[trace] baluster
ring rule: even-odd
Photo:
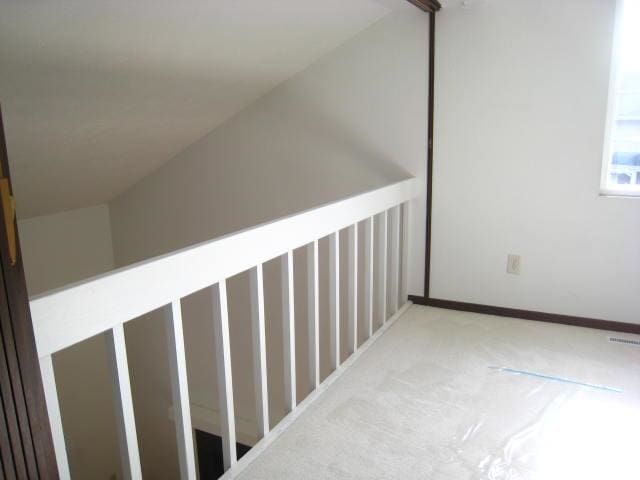
[[[220,424],[223,452],[223,462],[225,471],[232,467],[237,461],[236,448],[236,441],[231,359],[228,314],[226,281],[222,280],[217,284],[212,286],[212,296],[214,323],[214,332],[216,356],[217,375],[220,417]]]
[[[380,290],[378,300],[378,306],[380,314],[380,324],[384,324],[387,319],[387,235],[388,211],[385,211],[380,214],[380,220],[378,223],[378,242],[379,246],[378,271],[378,282]]]
[[[337,369],[340,364],[340,292],[339,261],[340,251],[339,240],[340,235],[338,231],[329,236],[330,250],[330,362],[333,370]]]
[[[400,207],[399,205],[391,209],[391,249],[390,269],[389,276],[390,274],[389,289],[391,314],[395,314],[399,307],[399,292],[400,270]]]
[[[374,217],[370,217],[365,222],[365,233],[364,256],[365,267],[364,270],[364,311],[365,333],[367,339],[370,338],[373,332],[373,291],[374,269]]]
[[[123,324],[119,324],[107,333],[107,348],[112,380],[112,384],[116,414],[123,475],[127,479],[141,479],[142,477],[132,397]]]
[[[60,480],[68,480],[71,478],[66,448],[56,384],[53,364],[51,355],[40,358],[40,366],[46,405],[49,419],[58,471]]]
[[[402,206],[402,250],[401,273],[401,291],[400,296],[402,305],[408,300],[408,265],[409,243],[409,220],[410,206],[409,202],[405,202]]]
[[[309,357],[309,375],[311,390],[315,389],[319,386],[320,380],[319,341],[319,279],[318,270],[319,266],[318,251],[318,241],[316,240],[307,246],[308,304],[308,323]]]
[[[358,223],[350,226],[348,230],[348,260],[349,264],[348,275],[348,341],[349,354],[353,354],[357,350],[358,340],[358,313],[357,309],[358,291]]]
[[[181,479],[186,480],[196,480],[196,475],[195,461],[192,432],[186,363],[181,308],[180,300],[176,300],[165,307],[165,322],[167,334],[169,365],[175,421]]]
[[[295,351],[295,334],[294,311],[294,275],[293,252],[289,251],[281,257],[282,275],[282,298],[283,320],[283,348],[284,372],[285,409],[287,413],[291,412],[296,406],[296,374]]]
[[[268,389],[267,384],[266,349],[265,330],[264,307],[263,266],[261,264],[250,270],[250,291],[251,301],[252,323],[253,356],[255,396],[256,404],[258,431],[260,438],[264,438],[269,431]]]

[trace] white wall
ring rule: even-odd
[[[99,205],[55,214],[19,220],[18,224],[28,290],[31,296],[111,270],[114,265],[108,205]]]
[[[123,265],[311,207],[412,176],[425,180],[426,136],[428,18],[407,3],[407,8],[395,12],[280,86],[179,155],[174,159],[110,204],[116,265]],[[154,478],[177,470],[173,428],[166,416],[171,401],[166,364],[166,342],[160,315],[149,315],[126,326],[144,474]],[[206,290],[183,302],[191,402],[214,410],[217,404],[210,305]],[[247,278],[241,275],[229,281],[233,373],[237,416],[250,423],[254,416]],[[268,359],[272,424],[284,414],[282,396],[282,372],[279,267],[276,261],[265,264]],[[412,262],[420,267],[412,270],[411,293],[422,290],[425,202],[423,197],[414,202],[411,247]],[[298,396],[303,398],[308,392],[305,348],[298,349]],[[299,343],[306,340],[305,302],[302,294],[296,296],[297,336]],[[296,252],[296,289],[304,292],[304,251]],[[320,342],[326,346],[328,332],[324,325]],[[326,298],[321,305],[321,316],[326,317]],[[321,255],[326,254],[326,243],[321,242]],[[328,363],[323,363],[323,375],[328,374]],[[326,267],[323,262],[322,279],[326,279]]]
[[[187,149],[170,162],[113,201],[111,205],[116,263],[123,265],[337,199],[384,185],[411,176],[425,179],[427,79],[426,50],[428,44],[427,17],[409,5],[406,10],[394,13],[279,87]],[[413,204],[412,259],[423,264],[425,203],[421,198]],[[423,280],[421,271],[411,276],[411,293],[422,293]]]
[[[67,445],[73,477],[87,479],[106,479],[115,473],[120,479],[119,460],[112,396],[107,365],[106,346],[103,335],[99,335],[54,355],[54,363]],[[31,296],[108,271],[114,268],[108,205],[100,205],[56,214],[19,220],[18,225],[28,290]]]
[[[640,199],[599,198],[599,191],[615,0],[491,0],[471,2],[469,8],[448,8],[438,14],[436,43],[435,158],[431,295],[437,298],[628,322],[639,323],[638,296],[640,292]],[[507,253],[522,254],[522,272],[519,277],[505,274]]]

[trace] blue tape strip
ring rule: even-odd
[[[490,366],[488,368],[509,373],[534,377],[548,380],[570,384],[618,393],[623,393],[623,390],[611,387],[593,384],[586,383],[560,377],[525,371],[502,367]]]

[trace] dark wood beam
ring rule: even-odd
[[[407,0],[411,3],[420,9],[426,12],[432,13],[437,11],[441,9],[441,5],[438,0]]]
[[[435,88],[435,45],[436,13],[432,11],[429,15],[430,26],[429,29],[429,52],[428,101],[427,160],[427,171],[426,200],[427,206],[425,248],[425,261],[424,294],[425,298],[430,298],[430,281],[432,226],[433,194],[434,154],[434,110]]]

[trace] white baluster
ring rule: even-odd
[[[196,480],[196,471],[192,432],[186,363],[183,332],[181,307],[180,300],[176,300],[165,307],[165,320],[167,335],[169,364],[176,431],[181,479],[186,480]]]
[[[410,203],[406,201],[402,206],[402,250],[401,273],[401,286],[400,301],[403,305],[408,299],[408,265],[409,243],[409,223]]]
[[[391,209],[391,237],[390,256],[389,289],[389,305],[392,315],[396,313],[399,307],[399,292],[400,270],[400,207],[399,205]]]
[[[379,247],[378,270],[378,282],[380,290],[378,300],[378,306],[380,318],[380,324],[384,324],[387,319],[387,236],[388,212],[387,211],[380,213],[380,220],[378,223],[378,243]]]
[[[223,452],[223,462],[225,471],[232,467],[237,461],[234,407],[230,343],[226,281],[222,280],[212,287],[212,297],[214,324],[214,332],[216,356],[217,375],[220,417],[220,424]]]
[[[68,480],[71,478],[66,448],[58,396],[52,359],[52,355],[48,355],[40,359],[40,365],[43,387],[49,420],[53,441],[55,456],[60,480]]]
[[[284,372],[285,409],[287,413],[291,412],[296,406],[296,376],[295,341],[294,302],[294,275],[293,252],[289,251],[281,257],[282,275],[282,298],[283,320],[283,348]]]
[[[330,248],[330,363],[333,370],[337,369],[340,364],[340,283],[339,262],[340,252],[339,239],[340,235],[338,231],[329,236]]]
[[[358,303],[358,224],[354,224],[349,227],[348,232],[348,260],[349,264],[348,273],[348,341],[349,354],[353,354],[357,350],[358,340],[358,311],[357,307]]]
[[[136,480],[142,478],[134,412],[129,373],[124,331],[122,323],[106,333],[107,345],[116,413],[122,468],[124,478]]]
[[[318,241],[316,240],[307,246],[308,306],[308,326],[309,360],[309,376],[311,391],[319,387],[320,379],[319,340],[319,279],[318,270],[319,266],[318,249]]]
[[[374,270],[374,217],[370,217],[365,222],[364,263],[365,261],[364,276],[364,317],[365,333],[366,339],[370,338],[373,332],[373,292]]]
[[[265,329],[264,304],[263,268],[261,264],[250,270],[250,291],[251,301],[252,323],[253,358],[254,382],[258,430],[260,438],[264,438],[269,431],[268,389],[267,384],[266,350]]]

